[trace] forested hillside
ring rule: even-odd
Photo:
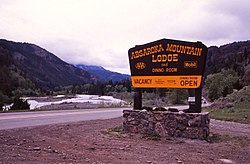
[[[0,46],[0,106],[3,102],[7,103],[11,101],[10,97],[17,96],[28,95],[26,96],[37,95],[41,93],[41,92],[32,81],[28,78],[27,79],[27,74],[18,67],[11,58],[7,50]]]
[[[224,70],[231,69],[238,73],[239,78],[240,76],[240,81],[241,85],[245,86],[250,84],[250,41],[246,41],[242,42],[236,42],[218,47],[215,46],[209,47],[208,51],[205,75],[207,75],[221,72],[224,68]]]
[[[4,40],[0,40],[0,46],[3,54],[7,55],[10,60],[18,67],[24,71],[28,77],[40,87],[46,89],[52,89],[57,86],[64,86],[74,84],[93,83],[99,80],[96,77],[88,73],[87,71],[77,68],[74,66],[63,61],[59,58],[53,54],[40,47],[33,44],[25,43],[20,43]]]
[[[208,52],[206,68],[205,72],[206,78],[205,85],[208,90],[208,97],[212,101],[221,97],[224,97],[233,92],[234,89],[238,90],[246,86],[250,85],[250,41],[246,41],[244,42],[236,42],[219,47],[214,46],[209,48]]]
[[[0,39],[0,108],[3,103],[7,104],[13,101],[15,97],[25,96],[29,96],[48,95],[53,93],[54,88],[60,86],[77,85],[89,83],[93,83],[94,84],[99,81],[95,76],[90,74],[86,71],[76,67],[63,61],[51,53],[33,44],[25,43],[19,43]]]

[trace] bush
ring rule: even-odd
[[[13,103],[13,107],[12,105],[11,110],[21,110],[30,109],[30,104],[28,104],[27,100],[24,100],[18,97],[19,98],[15,98]]]
[[[223,71],[215,74],[209,75],[208,76],[205,82],[208,89],[209,90],[208,95],[209,99],[213,101],[221,97],[224,97],[229,94],[233,92],[234,86],[239,81],[239,77],[238,77],[236,72],[232,70],[225,70]]]
[[[6,95],[1,92],[3,91],[0,91],[0,103],[4,104],[5,103],[9,103],[10,102],[10,98]]]

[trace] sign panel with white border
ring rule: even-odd
[[[167,39],[162,39],[157,41],[142,45],[136,46],[130,49],[128,53],[130,64],[132,85],[136,88],[199,88],[203,77],[206,58],[207,52],[207,47],[200,42],[192,42],[182,41]]]

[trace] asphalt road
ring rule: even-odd
[[[0,130],[5,129],[10,129],[24,127],[53,124],[60,123],[73,122],[91,120],[104,119],[108,119],[112,118],[121,117],[124,109],[132,109],[130,108],[101,108],[99,109],[89,109],[67,110],[62,110],[46,111],[26,112],[4,113],[0,113]],[[168,107],[173,107],[178,109],[179,110],[183,110],[188,108],[188,105],[184,105],[182,106],[170,106]],[[206,107],[204,106],[208,106],[211,104],[204,104],[201,106]]]
[[[52,124],[60,123],[73,122],[90,120],[103,119],[108,119],[117,117],[121,117],[124,109],[131,109],[129,108],[101,108],[99,109],[90,109],[68,110],[64,110],[46,111],[26,112],[4,113],[0,113],[0,130],[5,129],[9,129],[34,126]]]

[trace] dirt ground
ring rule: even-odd
[[[241,163],[250,164],[250,147],[249,138],[243,137],[239,134],[232,132],[228,133],[224,131],[220,135],[220,126],[216,126],[216,121],[211,123],[211,135],[208,141],[181,139],[158,139],[142,136],[134,135],[130,135],[112,131],[107,129],[122,125],[122,118],[115,119],[88,121],[51,125],[23,128],[4,130],[0,130],[0,163],[88,163],[134,163],[132,164],[151,163],[163,164],[170,163],[203,163],[207,164],[212,163]]]

